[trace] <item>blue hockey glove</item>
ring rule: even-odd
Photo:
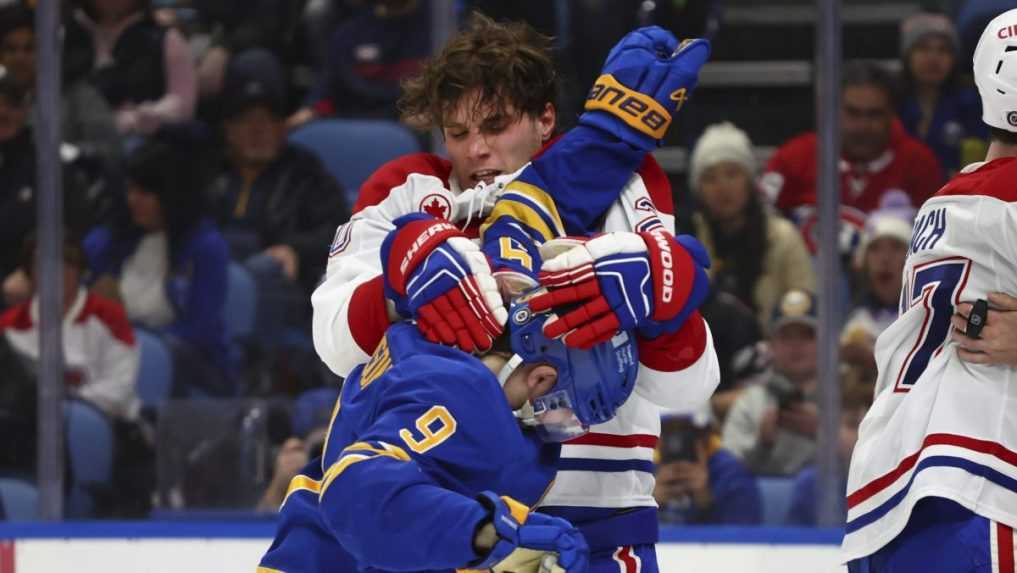
[[[498,540],[488,554],[478,564],[471,564],[471,569],[502,571],[538,571],[548,554],[556,554],[556,566],[566,573],[581,573],[587,571],[589,556],[589,548],[582,535],[574,526],[564,519],[529,511],[526,506],[508,497],[500,497],[489,491],[480,494],[477,499],[489,510]]]
[[[641,334],[651,338],[678,330],[690,314],[702,304],[708,294],[709,282],[705,270],[710,264],[709,256],[700,242],[691,236],[675,237],[661,228],[645,233],[618,232],[605,234],[586,241],[567,239],[575,244],[572,248],[544,262],[539,280],[549,291],[530,300],[530,308],[536,312],[564,305],[580,306],[544,324],[544,333],[549,337],[564,336],[565,345],[586,349],[610,339],[617,331],[639,329]],[[544,246],[553,250],[555,240]]]
[[[419,212],[398,218],[394,222],[396,228],[388,234],[382,245],[381,255],[386,297],[393,301],[397,312],[405,318],[414,318],[422,333],[432,342],[454,345],[467,352],[487,351],[501,332],[507,319],[507,312],[492,275],[490,265],[480,249],[451,223]]]
[[[697,39],[681,43],[669,32],[657,26],[650,26],[630,32],[611,50],[600,75],[588,95],[579,123],[607,131],[634,147],[648,151],[655,149],[665,135],[673,116],[682,106],[697,84],[699,71],[709,57],[710,45],[707,40]]]

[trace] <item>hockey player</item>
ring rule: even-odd
[[[394,229],[392,221],[405,213],[426,212],[447,219],[473,238],[484,218],[490,223],[485,252],[491,255],[500,274],[528,260],[531,272],[538,268],[533,248],[515,241],[505,228],[514,221],[546,237],[614,232],[674,231],[673,202],[666,178],[647,152],[657,146],[672,116],[688,96],[709,50],[705,42],[694,42],[681,49],[672,35],[658,28],[643,29],[626,36],[611,53],[578,127],[554,141],[556,77],[546,44],[523,24],[498,24],[475,18],[408,88],[404,104],[407,114],[443,130],[451,161],[424,154],[403,157],[384,166],[363,185],[353,219],[336,232],[325,280],[313,295],[315,348],[332,370],[343,376],[370,356],[389,324],[400,316],[413,316],[427,337],[468,349],[484,349],[497,334],[501,318],[489,267],[461,240],[456,248],[463,272],[444,275],[443,286],[420,276],[414,285],[432,285],[427,293],[386,291],[376,252],[388,233],[401,234],[400,243],[416,251],[454,246],[449,242],[424,240],[425,225]],[[641,362],[635,391],[613,421],[564,446],[558,476],[544,502],[557,510],[573,513],[591,542],[595,571],[642,567],[642,572],[656,572],[657,523],[652,459],[659,432],[659,408],[688,411],[707,400],[717,383],[719,371],[708,328],[695,309],[697,298],[672,298],[658,310],[669,331],[644,329],[637,338]],[[684,276],[660,272],[642,285],[664,294],[663,277],[687,281],[672,294],[689,295],[698,260],[682,254]],[[649,270],[647,241],[635,236],[636,258]],[[399,256],[382,264],[388,272],[399,272]],[[516,185],[504,188],[524,166],[527,170]],[[640,300],[641,310],[653,310],[654,302]],[[665,244],[677,252],[681,247],[670,239]],[[491,211],[497,197],[502,210]]]
[[[321,456],[293,479],[282,507],[278,535],[262,561],[259,572],[394,571],[446,571],[456,568],[537,573],[538,567],[570,573],[587,572],[588,549],[581,534],[565,520],[529,511],[553,481],[561,440],[581,435],[590,425],[610,419],[634,387],[638,365],[634,340],[627,332],[584,352],[545,337],[541,330],[550,313],[532,311],[525,295],[511,307],[509,354],[494,351],[479,359],[460,350],[427,342],[414,324],[405,321],[390,327],[371,360],[351,373],[337,402]],[[556,553],[557,570],[541,558]]]
[[[900,316],[876,341],[876,356],[879,372],[874,403],[862,423],[849,474],[844,556],[853,572],[1014,572],[1015,552],[1013,528],[1017,523],[1017,421],[1013,402],[1017,397],[1017,368],[1010,364],[985,365],[962,361],[958,342],[950,336],[954,307],[984,299],[990,291],[1017,292],[1017,96],[1017,9],[992,19],[983,33],[974,54],[974,75],[983,103],[983,121],[991,127],[992,139],[985,162],[971,164],[923,205],[917,217],[905,267]],[[965,335],[975,337],[982,323],[969,314]]]

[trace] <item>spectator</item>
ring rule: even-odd
[[[69,394],[92,403],[111,418],[132,422],[136,420],[140,411],[140,402],[135,388],[139,359],[139,350],[123,307],[118,303],[86,291],[80,282],[86,267],[81,243],[68,233],[65,237],[63,248],[63,313],[64,319],[63,340],[66,388]],[[34,293],[32,298],[9,309],[0,317],[0,327],[12,348],[33,361],[39,359],[38,300]],[[36,240],[30,238],[25,245],[22,265],[30,279],[34,277],[36,264]]]
[[[63,350],[65,362],[64,380],[67,394],[92,404],[111,419],[114,439],[113,482],[105,485],[117,494],[108,496],[106,487],[93,490],[96,515],[113,515],[138,518],[146,514],[150,504],[148,484],[152,483],[153,454],[146,421],[139,416],[141,405],[136,389],[140,352],[124,310],[120,304],[85,291],[80,280],[86,268],[82,246],[71,232],[65,231],[63,250]],[[36,364],[40,357],[38,320],[39,304],[33,292],[32,299],[21,303],[0,315],[0,329],[3,333],[0,355],[4,370],[4,389],[0,414],[1,427],[17,442],[4,446],[0,466],[6,471],[19,471],[30,477],[35,471],[36,401]],[[22,264],[28,277],[34,277],[36,266],[36,248],[34,239],[29,239],[23,251]]]
[[[86,237],[85,248],[95,275],[93,289],[123,301],[130,320],[162,335],[172,349],[174,356],[175,392],[184,393],[195,387],[214,395],[231,395],[231,373],[223,317],[227,283],[228,248],[220,233],[204,215],[201,170],[196,165],[196,156],[186,152],[180,145],[157,138],[144,143],[128,157],[126,169],[128,181],[127,202],[128,212],[111,225],[97,228]]]
[[[810,259],[801,237],[793,225],[769,211],[761,199],[754,182],[758,169],[751,143],[745,132],[726,122],[708,127],[698,141],[691,155],[690,184],[702,207],[693,217],[693,231],[707,248],[713,263],[709,272],[714,289],[731,293],[754,311],[761,325],[766,323],[769,314],[781,293],[792,289],[815,290],[815,278]]]
[[[708,408],[691,416],[669,416],[662,419],[660,461],[657,467],[654,496],[660,507],[661,522],[687,524],[760,524],[762,517],[761,497],[756,479],[734,455],[721,447],[719,436],[713,431]]]
[[[730,407],[747,384],[756,376],[764,372],[768,366],[768,351],[762,339],[762,330],[753,312],[733,295],[723,291],[712,289],[706,300],[699,309],[707,323],[725,325],[713,332],[713,342],[717,355],[720,372],[720,382],[710,399],[718,421],[722,423]]]
[[[36,161],[34,141],[28,119],[30,108],[26,94],[15,82],[11,75],[0,75],[0,278],[3,282],[3,299],[0,306],[13,305],[28,299],[31,295],[31,284],[21,267],[21,246],[25,237],[35,228],[36,216],[35,185],[36,177]],[[96,204],[77,185],[82,175],[72,166],[68,166],[64,171],[64,206],[65,222],[76,232],[82,233],[95,219]]]
[[[872,402],[873,383],[860,380],[846,379],[842,382],[842,398],[840,427],[838,445],[838,456],[842,473],[839,491],[847,491],[847,473],[852,452],[858,437],[858,428]],[[787,519],[788,525],[811,526],[818,525],[817,499],[818,479],[817,467],[810,465],[796,475],[792,500]],[[841,510],[846,518],[845,496],[839,496]]]
[[[313,153],[287,142],[284,121],[285,90],[281,67],[275,57],[263,50],[252,50],[236,55],[228,68],[224,96],[228,113],[223,125],[225,154],[220,173],[209,190],[213,214],[230,244],[232,258],[243,262],[257,278],[260,302],[259,331],[278,329],[284,317],[307,318],[310,295],[324,271],[329,244],[335,229],[350,216],[342,190]]]
[[[119,147],[119,138],[114,125],[112,112],[102,95],[92,86],[81,78],[64,74],[61,98],[62,137],[65,142],[72,144],[87,155],[95,155],[110,162],[115,161]],[[32,11],[19,5],[13,5],[0,9],[0,63],[20,89],[32,100],[36,78],[34,22]]]
[[[846,64],[842,79],[841,130],[841,204],[867,213],[877,208],[883,194],[892,189],[902,190],[909,196],[913,206],[919,206],[943,184],[943,173],[932,151],[906,133],[895,117],[894,96],[890,78],[884,70],[871,63],[855,62]],[[802,227],[813,214],[812,209],[817,201],[817,135],[810,132],[796,137],[782,145],[768,163],[761,185],[767,195],[782,212],[793,217]]]
[[[114,110],[115,124],[119,133],[126,135],[151,135],[164,125],[190,120],[193,116],[197,91],[194,65],[189,47],[179,32],[159,26],[153,19],[149,0],[73,0],[76,9],[66,23],[64,51],[68,66],[75,73],[85,74]]]
[[[309,4],[318,4],[319,0],[302,1],[279,0],[202,0],[191,3],[195,11],[195,19],[189,24],[210,41],[198,58],[197,71],[200,97],[204,98],[215,98],[221,93],[226,70],[232,55],[251,49],[259,48],[267,50],[284,60],[285,69],[292,71],[294,83],[305,64],[304,58],[310,49],[305,47],[303,40],[305,9]],[[328,27],[331,19],[326,11],[314,22],[315,26]]]
[[[805,291],[793,290],[786,293],[774,309],[769,338],[772,354],[772,373],[765,383],[747,388],[737,399],[731,408],[723,430],[723,445],[740,459],[757,475],[793,475],[813,460],[816,447],[815,436],[818,423],[818,411],[815,401],[817,379],[816,308],[814,295]]]
[[[305,392],[295,400],[292,418],[292,435],[282,445],[277,454],[272,479],[257,506],[257,510],[276,512],[283,503],[291,481],[309,461],[320,455],[339,394],[338,388],[321,388]]]
[[[430,52],[429,4],[418,0],[380,0],[359,7],[353,15],[339,24],[331,36],[327,59],[319,80],[310,97],[311,104],[297,111],[288,121],[291,129],[318,117],[335,116],[398,118],[395,103],[401,94],[400,84],[403,79],[417,75]]]
[[[855,260],[856,273],[860,276],[860,296],[841,333],[842,358],[846,362],[857,367],[875,372],[875,360],[873,351],[876,338],[897,318],[904,265],[910,243],[915,210],[909,205],[907,197],[898,191],[884,195],[883,207],[870,215]]]
[[[986,151],[988,132],[981,120],[981,101],[975,89],[962,85],[958,63],[959,45],[956,31],[951,21],[944,15],[928,13],[917,13],[906,19],[901,26],[901,43],[902,75],[904,91],[899,110],[900,119],[908,133],[925,143],[933,150],[947,174],[951,176],[964,165],[982,159]]]

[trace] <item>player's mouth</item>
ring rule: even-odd
[[[471,178],[475,184],[479,183],[492,184],[496,176],[500,175],[503,171],[490,169],[486,169],[484,170],[476,171],[471,176]]]

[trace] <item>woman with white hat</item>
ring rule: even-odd
[[[815,277],[810,257],[799,232],[791,223],[772,212],[762,199],[754,183],[758,165],[749,139],[745,132],[728,122],[710,125],[697,142],[691,155],[690,168],[690,182],[693,193],[698,199],[700,210],[692,217],[693,231],[708,249],[713,265],[710,271],[713,289],[730,292],[753,309],[760,324],[765,325],[774,305],[781,294],[792,289],[815,291]]]

